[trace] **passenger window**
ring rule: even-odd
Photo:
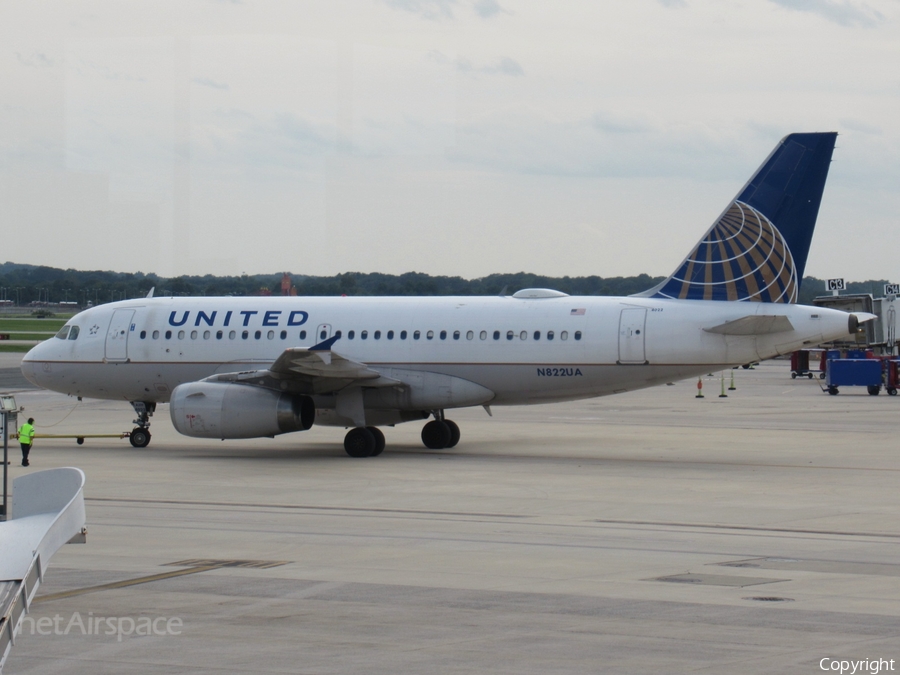
[[[458,331],[454,331],[453,335],[453,339],[455,340],[459,340],[460,338],[460,331],[456,330]]]
[[[582,337],[582,333],[581,331],[577,331],[574,333],[574,337],[576,341],[580,341]]]
[[[354,330],[350,330],[348,333],[348,339],[352,340],[353,339],[355,338],[355,332]]]
[[[259,340],[261,337],[261,331],[257,330],[254,334],[255,339]]]
[[[365,340],[368,336],[368,332],[366,330],[362,330],[360,334],[361,339]]]
[[[307,336],[307,332],[306,330],[302,330],[300,333],[300,338],[301,340],[305,340]]]
[[[221,340],[223,337],[223,332],[222,330],[218,330],[216,333],[216,338],[217,340]]]
[[[507,340],[512,340],[514,336],[514,332],[511,330],[509,330],[506,336]]]
[[[211,333],[209,330],[205,330],[203,334],[203,339],[207,340],[210,339],[211,335]]]
[[[339,330],[335,332],[335,337],[339,339],[342,335],[342,331]]]
[[[56,337],[61,339],[63,340],[67,339],[70,328],[69,326],[64,326],[64,327],[60,329],[58,333],[57,332]]]
[[[474,332],[470,330],[468,330],[466,336],[467,340],[473,340],[474,336]]]
[[[394,332],[393,330],[389,330],[387,333],[387,338],[388,340],[392,340],[394,337]]]
[[[325,330],[323,329],[320,333],[320,340],[325,340],[327,337],[327,330]]]
[[[560,334],[560,339],[564,341],[568,339],[568,332],[566,331],[562,331]]]
[[[275,334],[274,330],[269,330],[267,333],[267,339],[271,340],[274,339],[275,335]]]
[[[420,331],[416,330],[417,331],[414,331],[413,337],[415,340],[419,340],[420,338]]]
[[[381,331],[377,330],[376,330],[373,335],[374,339],[378,340],[381,336]]]
[[[434,332],[431,330],[430,330],[426,333],[426,337],[428,340],[432,340],[434,336]]]
[[[440,338],[441,340],[445,340],[447,336],[447,332],[446,330],[442,330],[440,333]]]
[[[541,335],[540,331],[535,331],[533,337],[534,340],[540,340],[541,336]]]
[[[406,330],[402,330],[400,334],[400,339],[403,340],[407,339],[407,332]]]
[[[286,330],[282,330],[280,333],[280,339],[282,340],[286,340],[287,336],[287,332]]]
[[[548,331],[547,334],[547,339],[548,341],[552,341],[554,338],[554,331]]]
[[[487,336],[487,332],[483,330],[482,329],[479,336],[481,340],[486,340]]]
[[[152,333],[152,339],[155,339],[153,340],[159,339],[160,333],[158,330],[154,330]]]
[[[229,333],[229,339],[233,340],[234,339],[236,338],[236,331],[232,330]]]
[[[243,331],[242,332],[241,337],[243,340],[247,340],[249,336],[249,332],[245,330]]]
[[[142,330],[140,333],[140,339],[145,339],[147,334],[146,331]]]
[[[179,340],[184,339],[185,337],[185,332],[184,330],[180,330],[177,335]]]
[[[495,330],[493,333],[493,339],[495,340],[499,340],[500,338],[500,332],[499,330]]]
[[[165,339],[167,340],[171,339],[172,335],[172,331],[171,330],[167,330],[165,333]]]
[[[197,339],[198,335],[198,331],[195,330],[191,332],[191,339]]]
[[[524,330],[520,332],[520,339],[522,340],[526,340],[527,338],[527,331]]]

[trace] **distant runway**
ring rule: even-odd
[[[164,405],[153,420],[151,447],[136,451],[125,441],[37,440],[29,470],[13,464],[12,473],[66,465],[82,467],[87,476],[88,544],[65,546],[54,558],[31,617],[10,656],[5,673],[499,673],[817,673],[822,659],[893,659],[900,668],[900,459],[897,440],[900,399],[849,388],[834,397],[821,392],[818,381],[790,379],[787,362],[772,362],[753,371],[735,370],[736,390],[719,399],[720,377],[704,378],[705,399],[696,399],[696,381],[573,404],[495,410],[490,419],[481,408],[453,413],[462,430],[462,443],[453,451],[427,451],[420,445],[418,423],[385,429],[388,447],[381,457],[353,461],[344,454],[342,430],[322,428],[272,439],[218,442],[180,437],[172,428]],[[40,433],[103,433],[129,430],[134,416],[126,402],[78,402],[61,395],[35,391],[16,394]],[[159,632],[136,636],[141,619]]]

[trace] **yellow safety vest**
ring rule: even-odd
[[[19,430],[19,439],[20,443],[31,445],[32,443],[35,432],[33,425],[26,423],[21,426]]]

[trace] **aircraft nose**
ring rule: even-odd
[[[25,356],[20,365],[20,369],[24,377],[33,384],[40,387],[42,385],[39,380],[39,374],[41,370],[38,360],[39,358],[38,353],[40,344],[30,350]]]

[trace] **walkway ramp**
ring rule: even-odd
[[[15,644],[16,632],[24,616],[29,610],[50,559],[63,544],[70,543],[84,543],[86,535],[83,490],[85,479],[84,473],[78,468],[57,468],[24,475],[14,480],[11,519],[0,523],[0,673],[11,648]]]

